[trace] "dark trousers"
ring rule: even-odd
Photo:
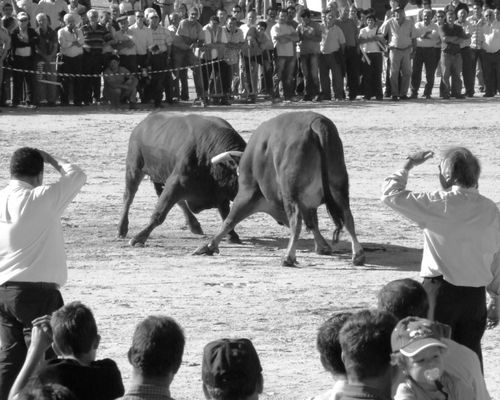
[[[320,77],[321,94],[323,99],[331,99],[332,90],[331,87],[333,82],[333,92],[336,99],[341,99],[345,98],[343,86],[343,73],[342,69],[343,61],[341,51],[336,51],[334,52],[320,55],[319,69]],[[330,72],[332,77],[330,80]]]
[[[137,56],[135,55],[120,55],[120,66],[125,67],[129,72],[133,73],[137,72]]]
[[[52,313],[63,305],[63,299],[55,284],[46,283],[8,282],[0,286],[0,340],[1,344],[0,353],[0,400],[6,400],[10,389],[25,359],[31,335],[32,320],[38,317]]]
[[[352,100],[356,98],[358,94],[360,74],[360,55],[358,52],[358,47],[354,47],[346,46],[345,51],[345,72],[347,77],[348,97]]]
[[[484,79],[483,66],[484,50],[482,49],[472,49],[473,65],[472,63],[473,72],[473,76],[476,77],[476,71],[477,73],[478,81],[479,85],[484,87]]]
[[[411,80],[411,89],[412,95],[417,95],[420,87],[422,75],[422,69],[425,64],[426,78],[426,84],[424,90],[424,96],[431,95],[434,84],[436,70],[439,62],[440,54],[440,49],[431,47],[417,47],[413,61]]]
[[[165,52],[163,53],[151,55],[150,59],[151,73],[151,81],[149,93],[150,93],[154,101],[155,106],[160,106],[163,95],[163,91],[167,74],[166,72],[154,72],[157,71],[161,71],[167,69],[167,53]]]
[[[500,89],[500,50],[495,53],[490,53],[486,52],[483,59],[484,61],[483,65],[483,69],[485,81],[485,94],[488,96],[494,96]]]
[[[83,98],[83,78],[79,77],[70,77],[64,76],[62,79],[63,91],[61,98],[61,104],[68,104],[69,100],[70,93],[72,87],[73,95],[73,100],[75,105],[81,105]],[[73,74],[82,74],[82,55],[74,57],[63,56],[62,59],[63,64],[61,65],[60,72],[64,73]]]
[[[104,58],[101,50],[92,51],[84,52],[83,59],[83,67],[82,69],[84,74],[96,74],[100,75],[102,73],[103,69]],[[84,78],[84,82],[83,87],[84,91],[83,100],[86,103],[92,103],[92,100],[99,101],[101,94],[101,76],[97,77],[88,77]]]
[[[305,82],[305,95],[311,98],[318,95],[320,86],[319,81],[319,53],[308,54],[300,55],[300,60]]]
[[[15,105],[19,104],[23,100],[28,101],[32,101],[33,90],[33,86],[34,74],[32,73],[16,71],[13,71],[13,97],[12,104]],[[14,60],[13,64],[14,68],[33,71],[34,69],[34,59],[32,56],[26,57],[18,56],[14,56]]]
[[[428,318],[448,325],[452,328],[451,339],[471,349],[477,354],[482,365],[481,339],[486,329],[487,312],[486,305],[486,291],[484,287],[469,287],[455,286],[447,282],[441,277],[435,278],[424,278],[423,285],[428,295],[430,308]]]
[[[230,96],[231,92],[232,80],[232,69],[231,65],[230,65],[224,61],[220,61],[219,65],[220,69],[222,84],[222,92],[225,97],[226,97]]]
[[[362,62],[362,81],[364,94],[364,98],[369,99],[372,97],[376,97],[378,99],[382,99],[383,95],[382,90],[382,66],[383,58],[382,53],[367,53],[367,56],[370,61],[370,66],[367,62]]]
[[[460,52],[462,59],[462,71],[463,83],[465,90],[466,96],[471,96],[474,94],[475,72],[475,68],[473,68],[473,64],[475,61],[473,53],[471,47],[465,47],[461,48]]]
[[[275,73],[273,77],[274,85],[274,96],[278,97],[279,93],[279,82],[281,82],[283,87],[283,94],[284,98],[288,100],[292,98],[294,94],[293,79],[293,72],[295,68],[296,64],[296,56],[279,56],[277,59],[277,63]]]

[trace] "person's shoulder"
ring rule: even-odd
[[[92,361],[90,365],[90,366],[94,368],[111,369],[118,369],[117,363],[114,360],[107,358],[99,360]]]

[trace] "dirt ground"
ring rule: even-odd
[[[198,215],[206,236],[195,236],[186,230],[179,209],[172,210],[165,223],[154,231],[145,248],[130,248],[126,240],[115,240],[124,184],[124,169],[128,138],[133,127],[147,115],[147,111],[117,112],[88,108],[73,108],[30,111],[4,111],[0,116],[0,188],[8,182],[8,159],[15,148],[26,145],[39,147],[79,164],[88,173],[88,182],[63,216],[70,278],[63,290],[65,301],[81,300],[94,310],[102,338],[99,357],[111,357],[118,363],[127,387],[131,373],[126,354],[135,324],[150,313],[171,315],[184,327],[187,339],[184,361],[172,385],[172,395],[178,399],[201,399],[201,356],[204,343],[220,337],[248,337],[254,342],[262,361],[265,383],[262,399],[302,399],[327,389],[332,383],[330,376],[322,369],[315,346],[317,328],[332,312],[374,307],[376,292],[389,280],[406,277],[418,278],[422,241],[420,229],[381,205],[379,200],[381,181],[399,167],[407,153],[421,148],[440,149],[453,144],[462,144],[472,149],[482,161],[481,193],[500,203],[500,112],[500,100],[477,98],[470,101],[361,102],[317,105],[291,104],[197,108],[177,106],[164,111],[222,116],[247,140],[259,123],[286,111],[299,111],[306,107],[333,119],[343,140],[350,181],[350,198],[359,238],[367,250],[367,264],[361,268],[350,265],[350,245],[345,233],[334,256],[319,256],[314,253],[312,235],[303,231],[297,256],[301,268],[282,268],[279,263],[288,239],[288,231],[265,214],[256,214],[236,227],[244,245],[220,244],[221,255],[211,257],[196,257],[189,254],[217,231],[221,220],[213,209]],[[500,399],[500,332],[499,328],[486,332],[483,342],[486,381],[493,398]],[[150,182],[143,182],[131,210],[129,235],[136,233],[145,225],[155,204],[154,190]],[[410,189],[438,189],[436,160],[416,168],[410,179]],[[333,225],[321,207],[319,223],[326,238],[331,237]],[[46,179],[51,182],[56,175],[51,172]]]

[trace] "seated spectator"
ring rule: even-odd
[[[22,389],[33,374],[51,344],[58,358],[50,361],[37,372],[37,378],[43,384],[59,384],[71,390],[79,400],[111,400],[123,395],[124,391],[120,372],[115,362],[110,359],[96,360],[96,354],[100,341],[95,320],[91,310],[79,302],[72,302],[65,305],[53,313],[52,317],[46,316],[37,318],[33,322],[33,328],[31,342],[25,362],[9,394],[11,400]]]
[[[426,318],[429,311],[429,302],[427,293],[424,288],[419,282],[408,278],[391,281],[382,288],[378,294],[378,309],[390,312],[399,320],[411,316]],[[440,340],[447,346],[448,350],[444,355],[444,369],[455,376],[459,377],[465,384],[474,389],[474,398],[487,400],[490,398],[487,391],[478,356],[470,349],[448,338],[444,337]],[[396,382],[400,382],[400,379],[392,379]]]
[[[132,344],[128,352],[128,358],[133,368],[132,381],[129,389],[122,400],[140,400],[171,399],[169,387],[181,364],[185,341],[183,330],[172,318],[164,316],[149,316],[138,324],[133,335]]]
[[[221,339],[209,343],[205,346],[204,351],[202,365],[202,373],[203,389],[206,399],[227,400],[243,400],[258,399],[258,395],[262,393],[263,389],[263,382],[262,369],[258,355],[251,341],[247,339]]]
[[[310,399],[313,400],[335,400],[340,399],[343,389],[346,383],[346,372],[344,364],[341,357],[341,349],[339,341],[339,334],[341,329],[345,323],[353,314],[345,312],[334,314],[321,325],[318,331],[316,345],[320,355],[320,360],[325,370],[331,373],[335,382],[332,389]]]
[[[105,101],[109,101],[113,107],[119,107],[120,104],[128,102],[130,109],[135,109],[137,100],[137,89],[138,79],[134,76],[124,67],[120,66],[119,57],[112,55],[109,60],[108,65],[104,72],[104,83],[103,96]]]
[[[342,357],[346,370],[347,380],[340,398],[344,400],[364,399],[391,400],[391,335],[396,323],[394,316],[388,312],[364,310],[355,314],[346,321],[339,334],[339,340],[342,351]]]
[[[459,378],[448,373],[444,367],[443,355],[448,347],[442,340],[442,331],[439,323],[435,323],[426,319],[414,317],[408,317],[399,321],[392,334],[391,341],[393,353],[393,363],[398,366],[405,377],[405,381],[398,385],[394,400],[427,399],[450,398],[456,400],[462,399],[467,400],[475,398],[472,392],[472,388],[468,386]]]
[[[74,394],[67,388],[63,386],[56,384],[46,384],[42,385],[41,383],[37,382],[31,385],[30,385],[23,390],[18,396],[15,400],[77,400]]]

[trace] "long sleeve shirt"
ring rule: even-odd
[[[58,41],[60,45],[60,50],[63,55],[69,57],[75,57],[83,54],[83,49],[84,39],[83,34],[79,28],[74,28],[73,32],[68,31],[68,26],[58,30]],[[80,45],[80,46],[73,44],[76,40]]]
[[[425,277],[434,277],[442,275],[446,281],[456,286],[479,287],[487,286],[491,295],[496,296],[500,295],[500,211],[494,202],[481,195],[477,189],[454,186],[450,189],[431,192],[413,192],[407,189],[408,171],[402,170],[385,179],[382,191],[382,201],[388,206],[416,223],[423,229],[424,245],[420,276]]]
[[[78,166],[71,164],[61,164],[62,175],[58,181],[53,184],[34,187],[26,182],[18,180],[11,180],[8,186],[0,191],[0,284],[9,281],[36,282],[44,282],[55,283],[61,286],[66,282],[67,276],[66,258],[62,228],[60,218],[67,206],[74,198],[86,181],[86,175]]]

